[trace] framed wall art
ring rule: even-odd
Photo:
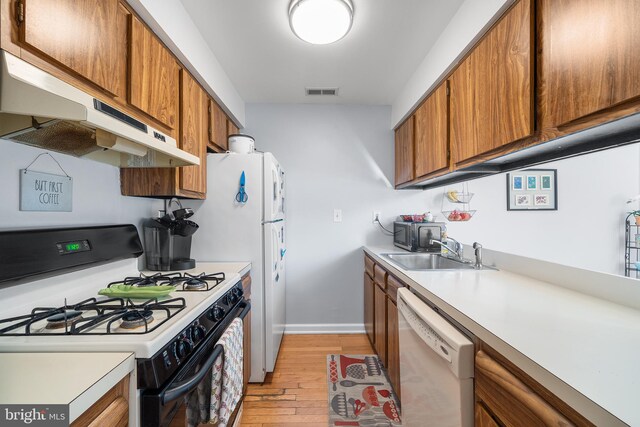
[[[507,211],[548,210],[558,210],[557,189],[557,169],[529,169],[507,174]]]

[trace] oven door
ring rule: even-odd
[[[242,319],[249,313],[251,306],[250,301],[243,301],[234,308],[233,315],[227,316],[226,321],[222,323],[216,328],[176,374],[161,389],[144,391],[140,400],[140,406],[141,426],[146,427],[192,427],[207,424],[209,420],[209,407],[211,391],[211,374],[213,365],[223,350],[218,341],[232,320],[238,317]]]

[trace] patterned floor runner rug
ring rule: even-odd
[[[374,355],[327,355],[327,373],[329,393],[329,427],[336,427],[345,426],[382,427],[400,426],[401,424],[398,400],[383,370],[379,358]]]

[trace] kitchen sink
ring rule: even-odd
[[[388,253],[381,255],[401,268],[407,270],[471,270],[475,269],[473,263],[467,263],[437,254],[427,253]],[[492,269],[494,268],[483,266],[482,269]]]

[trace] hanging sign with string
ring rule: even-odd
[[[38,156],[24,169],[20,170],[20,211],[47,211],[72,212],[72,202],[73,180],[66,172],[55,158],[48,153],[43,153]],[[60,175],[34,171],[29,169],[42,155],[48,155],[58,166],[65,175]]]

